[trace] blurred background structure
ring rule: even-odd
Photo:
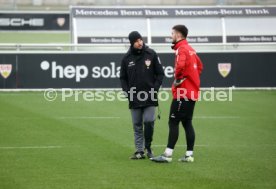
[[[132,0],[0,0],[0,9],[6,9],[10,10],[12,9],[16,10],[25,9],[67,9],[71,5],[86,5],[93,6],[91,5],[102,6],[123,6],[128,5],[126,6],[139,5],[158,5],[162,6],[175,5],[191,5],[195,6],[204,5],[208,5],[212,6],[217,5],[276,5],[276,0],[149,0],[138,0],[140,1]]]
[[[168,71],[174,72],[170,64],[173,54],[171,47],[171,29],[174,24],[185,24],[189,29],[188,41],[201,56],[205,65],[202,87],[257,87],[270,88],[276,86],[275,73],[276,41],[276,17],[276,0],[130,0],[0,0],[0,64],[11,65],[3,68],[20,68],[12,72],[10,78],[0,80],[0,88],[31,88],[58,87],[89,88],[93,87],[100,88],[119,87],[118,80],[114,80],[116,71],[123,55],[129,49],[128,32],[135,30],[139,31],[144,38],[144,42],[163,56],[159,57]],[[80,66],[85,65],[92,71],[91,65],[101,70],[104,80],[92,78],[90,74],[83,83],[69,78],[65,79],[61,78],[60,82],[56,82],[55,73],[51,74],[42,69],[46,66],[39,67],[40,63],[45,63],[45,61],[50,62],[54,61],[65,66],[70,65]],[[170,74],[167,74],[165,87],[170,86]],[[226,73],[232,73],[227,77],[221,76],[221,72]],[[224,70],[218,70],[219,65],[223,65]]]
[[[171,188],[238,189],[276,189],[276,126],[276,76],[276,0],[0,0],[0,189],[88,189]],[[169,166],[150,165],[150,162],[136,163],[127,160],[132,150],[132,129],[126,98],[115,91],[120,90],[120,67],[122,58],[129,48],[128,33],[136,29],[146,38],[145,42],[157,52],[161,60],[165,75],[159,95],[162,120],[158,120],[154,142],[154,152],[159,155],[165,146],[167,134],[167,118],[171,97],[164,89],[170,89],[174,79],[174,52],[171,48],[171,27],[177,24],[185,24],[189,29],[188,41],[197,52],[205,67],[201,76],[202,97],[194,114],[197,133],[196,151],[197,161],[193,166],[181,165],[175,161]],[[182,157],[185,143],[183,136],[175,153],[175,158]],[[58,93],[55,89],[63,91]]]

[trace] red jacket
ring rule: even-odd
[[[182,99],[184,98],[196,101],[199,97],[200,77],[203,67],[202,63],[200,59],[197,55],[195,51],[188,43],[185,39],[180,41],[179,41],[172,47],[175,51],[175,74],[174,76],[176,80],[186,78],[181,84],[175,87],[173,83],[172,88],[173,99]]]

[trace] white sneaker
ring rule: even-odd
[[[169,156],[167,156],[163,154],[162,155],[155,157],[149,159],[155,162],[162,163],[168,163],[172,161],[172,158]]]
[[[194,162],[194,157],[192,156],[184,156],[177,161],[181,162]]]

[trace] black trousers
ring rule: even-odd
[[[173,99],[172,103],[171,104],[169,118],[169,132],[167,148],[175,149],[174,148],[177,142],[179,135],[179,123],[181,122],[183,126],[185,131],[187,147],[187,151],[193,151],[195,139],[195,132],[192,123],[193,114],[195,105],[195,101],[182,99],[181,100]]]

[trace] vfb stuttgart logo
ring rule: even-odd
[[[58,17],[56,21],[59,27],[63,27],[66,21],[65,18],[61,17],[59,17],[59,19]]]
[[[231,63],[218,63],[218,70],[222,77],[224,77],[224,78],[228,76],[231,70]]]
[[[0,64],[0,73],[4,79],[7,79],[10,75],[12,71],[12,64]]]

